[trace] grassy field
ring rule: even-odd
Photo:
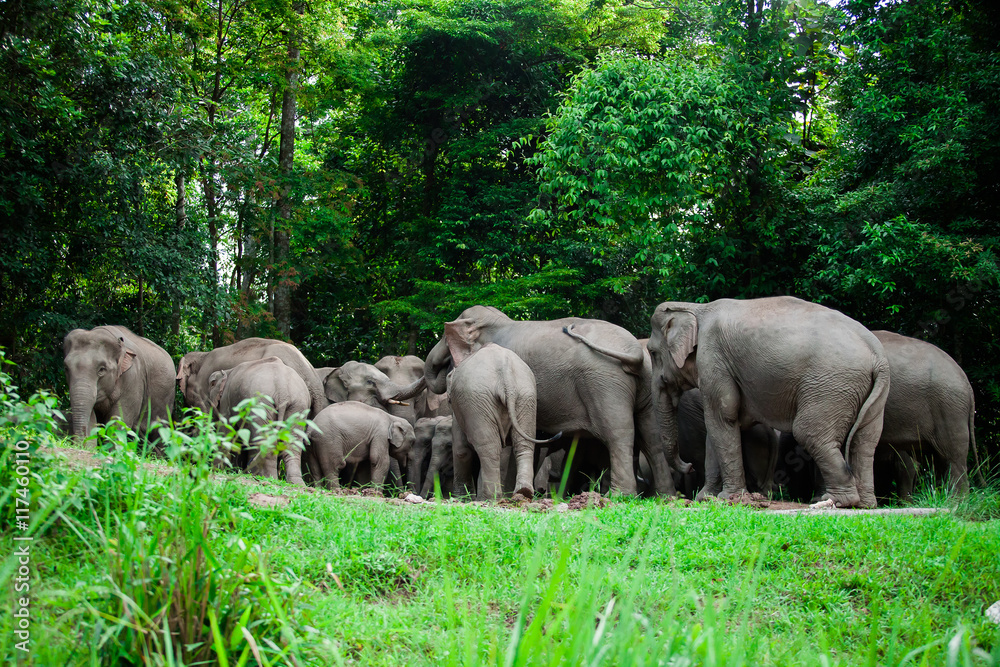
[[[33,665],[335,665],[1000,665],[1000,628],[985,617],[984,610],[1000,598],[1000,524],[996,491],[978,491],[953,511],[929,516],[790,516],[714,503],[687,507],[655,500],[616,500],[607,508],[541,513],[455,503],[413,505],[373,498],[337,496],[216,472],[206,463],[214,432],[204,420],[168,437],[168,460],[151,461],[138,455],[126,433],[112,426],[102,436],[104,456],[96,468],[77,463],[91,454],[54,448],[67,443],[50,435],[45,399],[19,404],[0,430],[5,446],[0,464],[5,556],[0,582],[6,594],[0,618],[0,653]],[[17,648],[17,559],[12,555],[15,536],[30,536],[30,643],[26,654]],[[30,442],[30,479],[25,487],[15,471],[15,441]],[[20,488],[29,488],[30,527],[18,528],[13,507]],[[285,504],[263,508],[258,493]],[[945,504],[941,496],[925,492],[924,502]]]

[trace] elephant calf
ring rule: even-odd
[[[472,492],[472,458],[470,448],[474,449],[480,460],[482,480],[478,493],[479,499],[499,497],[503,492],[501,478],[501,451],[508,437],[512,440],[516,469],[515,491],[530,497],[533,493],[534,461],[534,445],[547,443],[560,437],[561,433],[548,440],[534,440],[536,417],[536,390],[534,374],[525,362],[509,349],[490,343],[477,349],[460,324],[450,322],[445,324],[445,338],[456,366],[449,377],[448,392],[451,399],[456,437],[453,446],[456,491]]]
[[[284,420],[294,413],[309,414],[311,399],[309,389],[296,371],[288,367],[278,357],[267,357],[259,360],[243,362],[228,370],[215,371],[209,378],[209,403],[219,417],[224,418],[232,414],[236,406],[245,399],[257,396],[267,397],[271,404],[267,410],[269,420]],[[286,481],[292,484],[303,485],[301,462],[304,443],[297,443],[299,447],[291,446],[282,453],[282,458],[285,463]],[[278,478],[277,456],[273,453],[264,459],[263,475],[274,479]],[[251,426],[256,440],[256,430],[264,423],[255,417]]]
[[[346,401],[329,405],[314,418],[315,428],[310,428],[308,432],[312,456],[318,467],[317,480],[330,489],[340,488],[339,473],[347,463],[357,464],[369,459],[371,465],[371,481],[378,488],[383,488],[390,466],[390,456],[405,468],[407,457],[415,441],[414,429],[407,420],[366,404],[355,401]]]

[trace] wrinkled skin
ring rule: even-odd
[[[75,329],[64,337],[64,360],[71,404],[70,431],[77,439],[86,437],[94,426],[105,423],[114,416],[118,416],[140,436],[146,435],[153,422],[167,420],[174,406],[174,365],[168,353],[150,340],[136,335],[123,326],[100,326],[91,330]]]
[[[296,347],[288,343],[271,339],[249,338],[230,345],[221,347],[208,352],[200,351],[189,352],[181,359],[176,377],[187,404],[207,412],[209,405],[209,378],[217,371],[231,369],[241,363],[269,357],[277,357],[287,366],[295,371],[307,386],[310,398],[310,416],[315,415],[326,406],[328,402],[314,368]]]
[[[472,494],[472,450],[479,458],[482,480],[478,490],[478,499],[493,499],[503,495],[501,454],[506,442],[511,443],[516,471],[514,491],[529,497],[533,495],[534,445],[550,442],[535,440],[536,392],[534,376],[528,365],[509,349],[493,344],[479,345],[467,322],[446,322],[445,337],[456,367],[449,376],[448,387],[457,433],[453,447],[456,490],[461,493]]]
[[[373,365],[387,376],[392,383],[402,386],[409,385],[423,377],[423,360],[413,355],[406,356],[385,356]],[[388,406],[390,414],[402,417],[413,424],[426,413],[425,389],[402,404],[392,404]]]
[[[878,497],[889,497],[895,481],[895,492],[903,501],[910,498],[919,466],[918,461],[930,459],[940,468],[948,466],[951,491],[963,494],[968,491],[967,462],[970,446],[978,466],[974,432],[974,395],[964,370],[946,353],[931,343],[885,331],[873,331],[882,344],[889,362],[892,379],[884,411],[884,423],[875,455],[875,482]],[[824,479],[815,473],[811,460],[798,448],[794,438],[783,434],[783,464],[791,495],[800,498],[815,497],[824,491]]]
[[[950,475],[950,489],[963,495],[969,488],[967,463],[970,446],[978,466],[978,454],[975,446],[974,423],[975,406],[973,390],[964,371],[947,353],[930,343],[886,331],[873,331],[882,344],[889,362],[892,381],[885,407],[884,423],[877,450],[891,461],[898,461],[898,465],[894,466],[900,486],[900,495],[906,499],[912,491],[916,467],[912,457],[935,454],[948,464]]]
[[[390,458],[396,460],[400,466],[406,467],[407,456],[415,441],[414,429],[407,420],[390,414],[383,410],[353,400],[330,405],[314,418],[316,428],[310,428],[308,435],[314,455],[319,467],[318,481],[327,488],[336,489],[340,487],[339,473],[349,463],[356,465],[364,461],[371,461],[371,481],[377,488],[382,489],[389,471]]]
[[[419,495],[429,497],[435,492],[435,476],[439,477],[442,493],[447,497],[452,494],[454,487],[453,447],[455,436],[455,430],[454,421],[452,416],[429,418],[434,422],[434,426],[430,444],[429,458],[426,473],[420,478]]]
[[[564,436],[589,435],[605,443],[611,460],[611,487],[618,492],[635,495],[636,483],[633,467],[633,448],[637,431],[640,436],[640,444],[653,466],[657,492],[672,496],[674,489],[667,461],[678,463],[674,452],[665,453],[660,447],[650,389],[651,370],[635,337],[622,328],[603,321],[572,318],[549,321],[515,321],[493,307],[475,306],[464,311],[456,322],[465,322],[479,344],[493,343],[511,350],[528,365],[536,379],[537,411],[536,427],[548,433],[563,432]],[[444,336],[427,357],[424,371],[428,387],[437,394],[446,391],[448,374],[453,360]]]
[[[652,359],[661,432],[672,448],[678,439],[677,410],[682,390],[701,388],[707,431],[717,454],[723,482],[719,497],[725,499],[747,492],[739,429],[758,423],[792,433],[817,463],[828,484],[824,497],[841,507],[874,507],[873,459],[883,422],[883,412],[889,389],[889,365],[881,344],[864,326],[834,310],[788,296],[740,301],[724,299],[704,304],[669,302],[658,305],[651,319],[651,334],[648,345]]]
[[[243,400],[256,396],[268,397],[271,401],[263,400],[261,405],[267,408],[266,420],[251,418],[251,443],[256,437],[256,432],[265,421],[284,420],[294,413],[308,414],[311,402],[308,388],[297,372],[287,366],[278,357],[268,357],[263,359],[240,363],[231,369],[213,372],[209,380],[209,404],[219,419],[225,419],[232,415],[236,406]],[[287,483],[303,485],[301,462],[305,443],[299,443],[299,447],[291,447],[280,453],[285,465]],[[271,454],[263,460],[263,475],[273,479],[278,479],[278,463],[276,454]]]
[[[700,390],[694,389],[682,393],[678,409],[679,446],[682,458],[693,465],[693,471],[685,475],[678,486],[690,498],[716,495],[721,491],[722,485],[721,473],[714,449],[707,439],[707,430]],[[748,491],[770,496],[775,466],[778,456],[778,433],[762,424],[755,424],[741,430],[741,448]]]
[[[422,376],[405,385],[394,382],[383,372],[371,364],[353,361],[349,361],[343,365],[335,369],[327,375],[324,384],[325,395],[331,403],[350,401],[360,402],[390,412],[392,407],[405,407],[395,405],[421,394],[426,384]]]

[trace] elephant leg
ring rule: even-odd
[[[371,469],[371,480],[373,485],[380,490],[384,490],[385,482],[389,472],[391,463],[388,453],[389,442],[387,440],[384,447],[385,453],[372,451],[370,455]]]
[[[519,493],[530,498],[533,494],[535,444],[521,437],[514,428],[510,434],[513,444],[512,457],[514,461],[516,472],[513,488],[513,493]],[[535,401],[527,401],[522,399],[517,404],[516,410],[518,423],[527,434],[534,436],[536,423],[536,406]]]
[[[743,463],[741,433],[738,423],[740,396],[738,388],[730,380],[717,380],[710,390],[703,389],[702,393],[707,434],[710,443],[706,441],[706,463],[708,458],[708,445],[711,444],[717,457],[723,486],[717,495],[723,500],[746,493],[746,483]],[[706,471],[706,489],[711,491],[709,477]],[[698,496],[717,494],[707,493]]]
[[[456,495],[472,496],[475,492],[472,476],[473,460],[473,451],[464,431],[464,427],[461,422],[457,422],[458,426],[453,435],[453,455],[454,477],[453,486]],[[429,478],[433,479],[429,473]]]
[[[967,470],[967,462],[963,459],[954,459],[949,462],[950,480],[950,484],[949,488],[952,493],[956,493],[960,495],[964,495],[968,494],[969,488],[969,484]]]
[[[302,486],[304,485],[301,462],[302,458],[302,450],[297,447],[294,448],[290,447],[282,453],[282,458],[285,464],[285,480],[290,484]]]
[[[908,502],[912,500],[912,493],[917,472],[916,467],[916,462],[909,452],[905,451],[900,451],[894,461],[894,465],[898,494],[901,500]]]
[[[262,475],[270,479],[278,479],[278,458],[276,453],[272,453],[265,457],[263,461],[262,471]]]
[[[858,507],[867,508],[873,508],[877,506],[874,482],[874,455],[883,428],[883,416],[881,412],[877,417],[867,424],[859,428],[851,445],[850,458],[851,473],[856,485],[859,497]]]
[[[639,440],[640,450],[645,457],[651,470],[653,486],[657,495],[668,496],[674,496],[677,492],[672,473],[660,440],[658,434],[655,412],[650,405],[649,409],[641,410],[634,415],[634,421],[638,428],[640,436]],[[683,474],[690,469],[688,465],[687,469],[679,469],[679,473]]]
[[[706,437],[705,456],[705,484],[697,493],[695,497],[695,501],[702,501],[709,497],[719,496],[723,489],[723,479],[722,472],[715,446],[712,442],[710,437]]]

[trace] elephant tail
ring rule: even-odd
[[[528,441],[535,444],[547,444],[559,439],[562,435],[561,431],[550,438],[546,439],[537,439],[532,436],[525,433],[517,421],[515,392],[507,387],[505,400],[513,429],[523,438]]]
[[[845,442],[844,459],[850,469],[849,457],[850,446],[858,429],[866,422],[872,407],[881,401],[882,409],[889,391],[890,376],[888,362],[883,354],[877,361],[872,373],[873,381],[872,389],[859,411],[856,420],[851,429]]]
[[[644,355],[640,346],[637,354],[630,354],[626,352],[611,349],[600,345],[590,340],[584,336],[576,332],[574,323],[563,327],[563,332],[575,339],[583,343],[595,351],[599,353],[615,359],[622,363],[625,370],[629,373],[635,375],[639,375],[642,370],[644,359]]]
[[[968,418],[969,440],[970,446],[972,450],[974,459],[974,470],[976,481],[980,486],[985,487],[986,483],[981,467],[976,444],[974,425],[975,405],[974,396],[970,390],[970,404]]]

